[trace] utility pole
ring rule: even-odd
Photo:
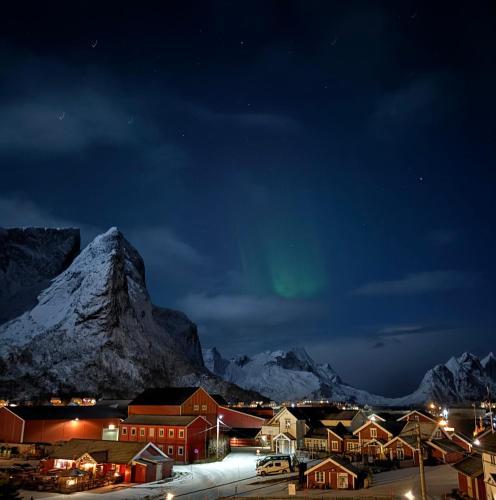
[[[219,415],[218,417],[217,415],[216,430],[216,456],[218,460],[219,458],[219,431],[220,433],[219,425],[223,416],[224,415]]]
[[[426,487],[425,478],[424,463],[423,450],[421,440],[421,436],[420,421],[417,420],[417,445],[419,460],[420,485],[421,487],[421,496],[422,500],[427,500]]]

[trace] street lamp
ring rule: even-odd
[[[411,490],[410,490],[403,495],[409,500],[413,500],[415,498]]]
[[[166,496],[166,500],[171,500],[175,497],[174,496],[172,493],[168,492]]]
[[[218,415],[216,423],[216,456],[218,460],[219,458],[219,433],[220,429],[219,428],[223,415]]]

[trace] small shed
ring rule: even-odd
[[[332,489],[344,489],[355,490],[362,486],[362,476],[361,472],[347,461],[341,459],[335,456],[331,456],[318,464],[312,467],[305,472],[307,488]]]
[[[486,500],[486,493],[484,481],[483,464],[481,455],[477,454],[469,456],[454,464],[451,466],[458,472],[458,488],[463,495],[473,499],[482,500]]]
[[[47,470],[52,468],[65,469],[79,468],[86,471],[91,478],[119,476],[126,482],[151,482],[172,476],[172,466],[173,460],[151,442],[146,444],[97,440],[73,439],[61,446],[54,449],[50,454],[45,466]]]

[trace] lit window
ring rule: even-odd
[[[203,404],[201,408],[202,408],[202,411],[207,411],[207,405],[205,404]]]
[[[165,429],[161,428],[159,430],[159,437],[164,437],[164,430]]]
[[[140,437],[144,437],[145,435],[145,428],[140,428]]]
[[[194,406],[194,411],[199,411],[199,406],[200,405],[196,404]]]
[[[338,478],[337,487],[340,489],[347,489],[348,487],[348,474],[344,473],[340,473],[339,472],[337,480]]]
[[[184,438],[184,429],[180,429],[178,432],[179,438]]]
[[[154,436],[155,432],[154,433],[155,429],[153,428],[149,428],[149,436],[152,437]]]
[[[324,483],[325,481],[325,475],[323,471],[317,471],[315,474],[315,482],[318,483]]]
[[[375,428],[371,428],[370,431],[370,435],[372,438],[376,438],[377,436],[377,429]]]
[[[170,437],[174,437],[174,429],[169,429],[168,432],[168,436]]]
[[[178,455],[182,456],[184,453],[184,448],[181,446],[179,446],[178,449]]]
[[[331,444],[332,450],[333,451],[338,451],[339,449],[339,445],[338,441],[332,441],[332,446]]]

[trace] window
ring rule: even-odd
[[[135,427],[131,427],[131,436],[136,436],[136,429]]]
[[[201,408],[203,412],[204,411],[207,411],[207,406],[206,404],[202,404]]]
[[[371,428],[370,430],[370,434],[371,438],[377,438],[377,429],[375,428]]]
[[[194,411],[199,411],[199,406],[200,405],[196,404],[194,406]]]
[[[351,441],[347,443],[347,451],[359,451],[360,449],[360,444],[359,442],[355,442]]]
[[[179,446],[178,449],[178,454],[179,456],[183,456],[184,454],[184,450],[183,446]]]
[[[167,452],[168,455],[173,455],[174,453],[174,446],[172,445],[168,445]]]
[[[168,432],[168,436],[170,437],[174,437],[174,429],[169,429]]]
[[[153,428],[149,428],[149,436],[152,437],[153,437],[155,433],[155,429]]]
[[[285,425],[286,429],[290,428],[291,426],[291,420],[289,419],[285,419]]]
[[[145,435],[145,430],[147,429],[143,428],[140,428],[140,437],[144,437]]]
[[[404,460],[404,452],[403,448],[397,448],[397,459],[400,460]]]
[[[339,445],[338,441],[332,441],[331,446],[332,451],[338,451],[339,449]]]
[[[164,437],[164,430],[163,428],[159,428],[159,437]]]
[[[184,438],[184,429],[180,429],[178,432],[178,437],[180,438]]]
[[[437,429],[434,436],[435,439],[441,439],[442,436],[441,431],[440,429]]]
[[[325,473],[322,471],[319,471],[315,472],[315,482],[318,483],[324,483],[325,481]]]
[[[122,435],[127,435],[127,427],[122,427],[121,430]]]
[[[338,478],[337,485],[338,489],[347,489],[348,487],[348,474],[344,473],[338,473]]]

